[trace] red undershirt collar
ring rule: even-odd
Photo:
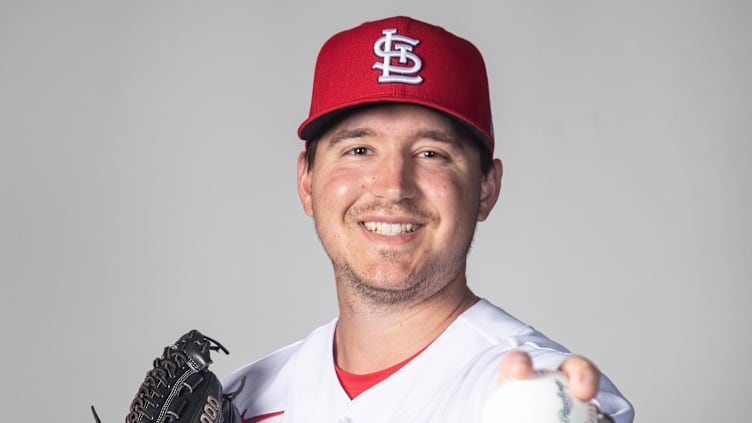
[[[386,379],[406,365],[425,350],[430,343],[416,353],[399,363],[385,369],[370,373],[364,374],[355,374],[344,371],[335,363],[335,370],[341,385],[351,400],[355,398],[365,391]]]

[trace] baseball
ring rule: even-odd
[[[596,408],[593,404],[579,400],[570,395],[565,377],[558,373],[539,373],[529,379],[523,380],[510,380],[502,383],[489,399],[483,414],[483,423],[596,423]]]

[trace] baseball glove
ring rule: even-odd
[[[229,351],[220,344],[196,330],[192,330],[180,338],[175,344],[165,347],[163,354],[154,360],[153,367],[147,374],[130,406],[130,411],[125,420],[128,423],[241,423],[240,415],[231,400],[243,389],[244,380],[236,391],[228,394],[222,392],[222,386],[215,374],[207,368],[212,363],[210,352],[220,350],[229,355]],[[92,412],[97,423],[101,423],[93,407]]]

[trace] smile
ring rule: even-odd
[[[395,223],[373,222],[363,222],[363,226],[370,232],[376,233],[382,235],[399,235],[414,232],[419,229],[422,225],[409,223]]]

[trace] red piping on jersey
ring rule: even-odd
[[[244,410],[241,416],[242,423],[255,423],[260,422],[264,420],[284,414],[284,411],[279,411],[251,417],[249,418],[245,418],[245,414],[248,410]]]

